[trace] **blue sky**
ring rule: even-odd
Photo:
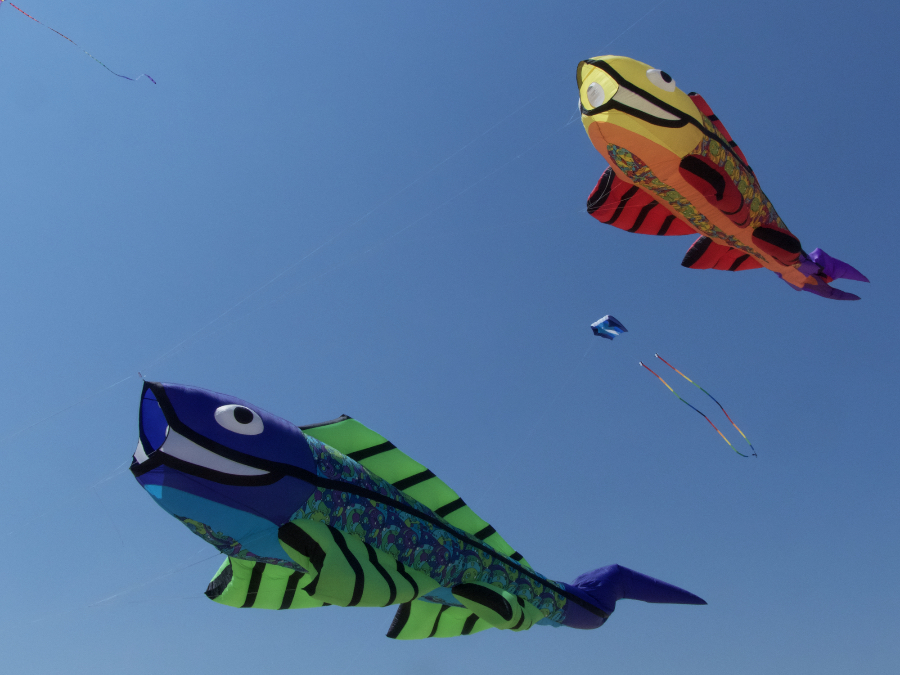
[[[558,1],[503,3],[336,2],[251,4],[20,0],[20,8],[65,34],[119,74],[154,76],[134,83],[113,76],[63,39],[7,6],[0,6],[0,146],[4,163],[0,373],[0,527],[5,533],[7,580],[0,618],[4,662],[17,673],[209,673],[231,670],[396,673],[800,673],[891,672],[898,661],[896,560],[900,552],[896,410],[898,373],[893,191],[896,144],[895,2],[626,3]],[[150,379],[190,384],[236,395],[301,425],[351,414],[436,472],[542,572],[564,582],[589,569],[617,562],[684,587],[709,601],[707,608],[623,603],[599,632],[536,628],[520,635],[490,630],[465,639],[402,643],[386,639],[393,609],[233,610],[208,601],[202,593],[222,558],[155,505],[125,470],[137,440],[138,370]],[[744,150],[778,212],[808,250],[819,247],[859,268],[873,283],[836,282],[864,299],[842,304],[795,292],[765,269],[732,274],[679,267],[692,237],[642,238],[599,224],[584,213],[584,202],[605,166],[576,116],[575,66],[581,59],[609,53],[631,56],[672,73],[682,90],[701,92]],[[742,460],[699,418],[637,364],[659,353],[715,395],[754,443],[760,457]],[[741,440],[712,402],[674,374],[656,370],[736,443]],[[593,338],[588,325],[609,312],[630,329],[613,343]]]

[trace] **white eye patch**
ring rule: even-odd
[[[215,412],[215,418],[218,424],[228,430],[243,435],[257,435],[263,432],[264,426],[262,421],[258,414],[244,406],[233,404],[218,407]]]
[[[600,107],[604,102],[606,98],[605,92],[602,86],[596,82],[589,84],[586,90],[586,96],[592,108]]]
[[[658,69],[649,69],[646,74],[651,83],[667,92],[673,92],[676,88],[675,80],[669,75],[663,71]]]

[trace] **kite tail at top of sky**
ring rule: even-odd
[[[708,392],[669,363],[656,353],[654,356],[662,361],[689,382],[709,396],[719,407],[737,431],[738,431],[748,444],[754,457],[758,456],[752,444],[746,436],[727,413],[722,405]]]
[[[707,416],[678,395],[673,388],[666,383],[662,378],[648,367],[640,361],[639,364],[650,372],[660,380],[677,398],[697,412],[707,420],[707,421],[736,453],[743,457],[748,457],[748,456],[738,451]]]
[[[132,81],[136,81],[143,77],[147,78],[156,85],[156,81],[150,75],[143,73],[135,78],[130,77],[117,73],[111,69],[68,37],[51,27],[46,25],[17,6],[7,0],[6,1],[9,5],[25,16],[63,38],[78,48],[96,62],[102,66],[108,71],[118,77]],[[1,7],[5,0],[0,0]]]

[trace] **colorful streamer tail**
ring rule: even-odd
[[[729,421],[745,440],[749,446],[754,457],[758,457],[752,444],[743,432],[735,423],[725,410],[723,406],[708,392],[669,363],[656,353],[654,356],[662,361],[689,382],[702,391],[714,401],[722,411],[728,419]]]
[[[705,414],[683,399],[670,385],[651,369],[641,362],[638,363],[650,372],[655,376],[680,400],[706,419],[707,421],[734,451],[742,457],[748,457],[748,456],[738,451],[728,440],[724,435]]]
[[[96,62],[102,66],[111,73],[121,78],[133,81],[137,81],[142,77],[146,77],[156,85],[156,81],[149,75],[144,73],[135,78],[130,77],[117,73],[111,69],[68,37],[51,27],[44,24],[14,4],[10,2],[8,4],[22,14],[44,27],[50,30],[71,43]],[[5,1],[0,0],[0,6]]]

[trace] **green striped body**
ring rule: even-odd
[[[404,639],[466,635],[491,627],[524,630],[538,622],[558,626],[563,620],[569,595],[562,586],[534,572],[488,523],[476,515],[455,492],[423,466],[405,455],[382,437],[348,417],[303,430],[314,455],[319,483],[311,496],[278,531],[280,545],[300,569],[230,558],[213,578],[206,595],[229,606],[275,609],[314,607],[330,604],[342,606],[374,606],[401,605],[388,636]]]

